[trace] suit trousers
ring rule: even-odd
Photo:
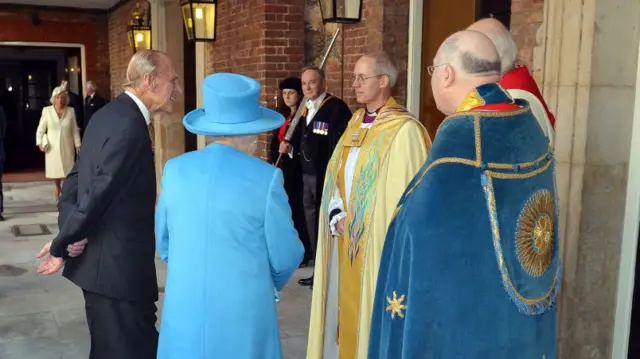
[[[318,204],[317,181],[317,176],[303,173],[302,177],[303,183],[303,204],[305,219],[311,250],[311,258],[315,259],[315,254],[317,246],[318,218]]]
[[[91,348],[89,359],[156,359],[158,339],[158,333],[155,326],[157,309],[154,301],[136,302],[112,298],[83,290],[86,314],[91,340]]]

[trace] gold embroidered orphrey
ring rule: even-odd
[[[520,263],[523,269],[530,275],[537,278],[540,277],[548,271],[553,261],[553,257],[555,241],[554,235],[555,221],[556,221],[553,195],[547,190],[541,190],[533,194],[527,202],[518,219],[516,234],[516,252]]]
[[[391,319],[395,319],[396,314],[401,318],[405,318],[404,317],[403,309],[404,310],[408,309],[406,305],[402,304],[405,299],[405,295],[401,295],[398,299],[396,291],[393,291],[393,299],[387,296],[387,302],[390,304],[386,307],[386,311],[391,311]]]

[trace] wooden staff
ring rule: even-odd
[[[285,135],[284,140],[288,142],[290,141],[301,118],[302,111],[303,107],[307,100],[305,96],[300,103],[294,117],[291,122],[289,127]],[[321,69],[323,69],[325,65],[329,55],[334,45],[340,30],[338,27],[327,49],[319,67]],[[280,153],[276,162],[275,161],[275,166],[277,167],[282,157],[283,153]]]

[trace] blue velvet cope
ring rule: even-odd
[[[556,359],[555,310],[554,304],[559,288],[561,269],[559,257],[558,218],[553,157],[547,140],[525,101],[515,100],[520,108],[509,112],[477,111],[459,112],[449,117],[440,126],[427,161],[408,187],[400,201],[387,236],[381,260],[371,327],[369,358],[405,359],[414,358],[445,359]],[[481,99],[475,106],[514,102],[497,84],[479,86],[469,98]]]

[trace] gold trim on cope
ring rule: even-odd
[[[516,252],[520,263],[524,270],[530,275],[537,278],[546,273],[549,269],[553,261],[553,257],[555,241],[554,235],[555,215],[554,200],[552,194],[547,190],[540,190],[532,195],[526,204],[518,219],[516,234]]]

